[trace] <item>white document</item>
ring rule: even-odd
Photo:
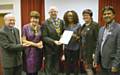
[[[65,30],[63,33],[63,34],[59,41],[60,42],[64,44],[68,44],[73,34],[73,31]]]

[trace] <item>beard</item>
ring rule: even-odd
[[[109,17],[105,17],[104,20],[108,25],[110,23],[114,20]]]

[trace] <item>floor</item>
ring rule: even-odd
[[[45,75],[44,72],[39,72],[39,74],[37,75]],[[57,75],[66,75],[64,73],[60,73]],[[87,74],[81,73],[78,75],[85,75]],[[26,75],[25,72],[22,72],[22,75]],[[75,74],[70,74],[73,75]]]

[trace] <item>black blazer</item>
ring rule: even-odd
[[[3,26],[5,27],[1,28],[0,33],[0,45],[2,49],[2,51],[3,55],[2,53],[3,57],[2,55],[3,66],[6,68],[14,67],[22,64],[22,62],[21,59],[22,61],[21,56],[21,52],[23,49],[21,45],[20,44],[20,37],[19,32],[17,28],[13,28],[14,33],[15,37],[13,36],[12,35],[11,31],[10,30],[7,26]]]
[[[96,42],[97,42],[97,38],[98,38],[98,32],[99,32],[99,24],[93,21],[91,22],[91,24],[88,26],[87,27],[85,26],[85,24],[83,24],[82,28],[81,28],[81,46],[83,46],[82,49],[85,52],[85,56],[87,54],[88,55],[88,54],[91,54],[92,55],[93,53],[95,53],[95,49],[96,49]],[[85,28],[86,27],[86,28]]]

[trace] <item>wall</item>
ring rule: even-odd
[[[45,18],[48,18],[49,17],[48,12],[49,7],[53,5],[58,7],[59,11],[58,16],[59,17],[62,19],[63,18],[63,14],[68,10],[75,10],[78,14],[80,18],[80,23],[83,24],[84,22],[82,18],[82,11],[87,8],[91,9],[93,12],[93,19],[98,22],[98,0],[45,0]]]
[[[6,12],[4,13],[11,12],[15,15],[16,19],[16,25],[15,26],[20,29],[18,30],[21,30],[21,13],[20,4],[20,0],[0,0],[0,5],[7,4],[13,4],[13,10],[7,11],[0,11],[0,13]]]

